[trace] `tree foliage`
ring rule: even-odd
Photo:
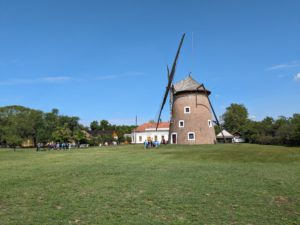
[[[112,125],[107,120],[93,121],[90,125],[90,129],[81,125],[78,117],[62,115],[60,115],[58,109],[54,109],[50,112],[44,112],[20,106],[7,106],[5,107],[0,107],[0,146],[16,147],[28,142],[35,146],[39,143],[47,144],[53,142],[72,142],[78,145],[81,144],[89,143],[93,145],[98,145],[101,143],[116,141],[121,142],[125,141],[124,134],[129,134],[136,126],[118,125]],[[96,131],[94,136],[89,134],[90,131]],[[118,139],[113,138],[113,134],[117,134]]]
[[[90,146],[91,145],[97,145],[107,143],[105,142],[110,143],[114,141],[121,143],[129,140],[124,138],[124,134],[130,134],[135,127],[136,129],[136,126],[128,125],[115,125],[110,123],[106,120],[100,120],[99,122],[97,121],[92,121],[90,124],[90,128],[92,135],[92,136],[89,141]],[[118,139],[114,139],[113,134],[117,134]]]
[[[45,113],[41,111],[28,108],[21,106],[7,106],[0,108],[0,144],[4,146],[20,146],[24,142],[30,140],[35,147],[39,143],[48,143],[52,141],[60,141],[67,142],[75,140],[75,134],[83,128],[79,123],[79,118],[60,115],[58,109],[53,109],[50,113]]]
[[[231,104],[230,106],[226,108],[226,112],[225,112],[222,117],[223,123],[224,121],[223,127],[230,132],[238,132],[243,133],[245,130],[247,123],[249,122],[248,117],[248,112],[245,106],[241,104]]]
[[[281,116],[276,120],[271,117],[267,117],[260,121],[255,121],[248,119],[248,111],[244,105],[235,104],[231,104],[226,110],[222,117],[224,122],[223,127],[230,132],[239,132],[245,138],[247,142],[252,143],[272,145],[300,146],[300,114],[295,114],[291,117],[287,117]]]

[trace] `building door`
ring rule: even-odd
[[[177,133],[172,133],[171,138],[171,142],[172,140],[171,144],[177,144]]]

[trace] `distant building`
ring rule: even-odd
[[[139,126],[131,133],[132,143],[135,144],[144,143],[145,140],[150,140],[155,141],[155,140],[159,142],[159,143],[168,142],[169,132],[169,122],[163,122],[159,123],[158,129],[156,131],[156,123],[150,122],[149,123],[145,123]]]
[[[236,132],[233,134],[229,133],[228,131],[224,129],[223,132],[223,134],[222,136],[222,132],[218,133],[216,137],[218,142],[220,143],[224,143],[224,140],[225,137],[226,140],[226,143],[244,143],[245,141],[245,139],[243,138],[241,138],[240,133]],[[225,135],[224,136],[224,138],[223,139],[223,135]]]
[[[234,136],[226,130],[224,128],[224,130],[216,135],[216,138],[219,143],[224,143],[224,139],[225,137],[226,143],[232,143]]]
[[[115,140],[118,140],[118,136],[116,132],[117,131],[111,130],[89,130],[87,133],[87,138],[96,137],[102,136],[106,136],[110,137]]]

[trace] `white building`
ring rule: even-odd
[[[223,135],[221,131],[218,135],[217,133],[216,139],[217,137],[218,142],[224,142],[224,139],[225,138],[227,143],[244,143],[245,141],[245,139],[240,137],[240,134],[239,133],[235,133],[234,135],[230,133],[227,130],[223,129]],[[224,137],[222,136],[224,135]]]
[[[157,131],[156,129],[156,123],[145,123],[139,126],[131,133],[132,143],[135,144],[144,143],[145,140],[159,141],[157,142],[161,143],[168,142],[169,132],[169,122],[160,122]]]

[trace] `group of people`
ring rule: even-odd
[[[153,147],[157,148],[159,145],[159,143],[156,139],[155,141],[149,140],[146,139],[144,143],[144,147],[145,149],[149,148],[153,148]]]
[[[61,150],[70,149],[71,147],[71,143],[50,143],[46,145],[42,144],[43,143],[38,143],[37,145],[37,149],[35,150],[39,151],[46,148],[49,150]]]

